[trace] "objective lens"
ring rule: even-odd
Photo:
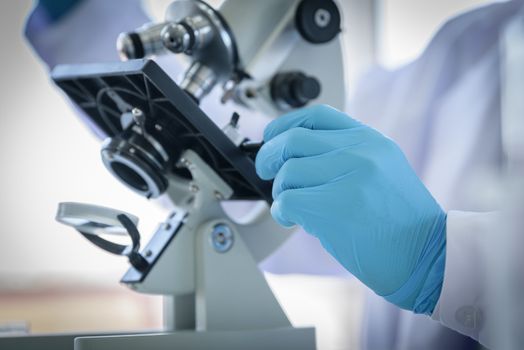
[[[104,142],[101,153],[102,159],[107,169],[121,182],[134,191],[148,198],[155,198],[164,193],[167,188],[167,180],[165,175],[168,167],[168,159],[162,156],[160,149],[162,146],[154,140],[150,140],[140,134],[138,134],[131,130],[126,130],[121,134],[109,139]],[[156,147],[151,143],[156,142]]]
[[[148,192],[149,187],[146,181],[135,171],[124,164],[116,162],[112,162],[111,167],[113,171],[117,176],[121,180],[130,186],[142,192]]]

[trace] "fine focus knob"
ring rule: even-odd
[[[284,109],[301,107],[305,105],[310,101],[317,98],[320,94],[321,88],[320,82],[316,78],[308,76],[300,72],[289,72],[277,74],[272,80],[270,88],[273,101],[280,107]]]
[[[303,0],[297,8],[295,16],[295,24],[298,31],[305,40],[311,43],[316,44],[327,43],[336,37],[340,31],[341,16],[336,4],[331,0]]]

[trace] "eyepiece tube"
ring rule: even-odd
[[[164,27],[170,23],[168,22],[164,22],[162,23],[148,23],[133,32],[124,32],[119,35],[117,41],[117,50],[122,61],[133,59],[138,59],[154,55],[158,55],[168,53],[163,43],[161,33]]]
[[[214,71],[210,68],[204,65],[199,62],[194,62],[188,70],[187,70],[181,83],[180,82],[180,87],[192,96],[196,101],[200,101],[203,97],[209,93],[215,85],[217,81],[217,77]]]
[[[163,29],[161,34],[164,46],[173,53],[185,53],[190,54],[193,52],[203,48],[213,40],[214,32],[208,20],[201,16],[195,16],[193,17],[188,17],[178,23],[173,23],[166,25]]]

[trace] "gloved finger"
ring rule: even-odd
[[[273,199],[275,199],[283,192],[290,189],[295,189],[313,187],[323,185],[337,180],[337,179],[363,167],[368,160],[364,159],[359,152],[352,152],[352,147],[350,146],[316,156],[300,158],[291,158],[285,162],[278,172],[273,183],[272,192]]]
[[[257,173],[262,179],[269,180],[274,178],[282,166],[288,159],[314,156],[329,152],[339,148],[357,145],[367,140],[373,132],[366,126],[360,124],[360,127],[347,130],[321,130],[315,131],[299,127],[292,129],[280,134],[265,144],[259,151],[256,158],[256,169]]]
[[[287,219],[286,218],[284,212],[286,211],[282,209],[282,207],[281,202],[274,201],[272,204],[271,209],[271,214],[274,220],[280,225],[287,228],[294,226],[295,224],[294,222]]]
[[[325,105],[316,105],[291,112],[276,119],[267,126],[264,132],[264,141],[267,142],[282,133],[292,128],[300,127],[313,130],[334,130],[347,129],[363,125],[362,124],[332,107]]]
[[[322,197],[322,188],[325,186],[319,186],[320,192],[317,188],[295,189],[290,189],[283,192],[279,195],[273,203],[271,209],[271,213],[276,222],[285,227],[290,227],[294,225],[299,225],[308,233],[318,237],[319,232],[316,231],[314,225],[308,225],[312,223],[327,221],[328,219],[318,207],[320,197]]]
[[[301,201],[302,196],[299,195],[298,190],[289,190],[282,193],[278,199],[274,201],[271,207],[271,212],[272,216],[277,223],[284,227],[290,227],[300,223],[295,219],[299,217],[299,209],[301,205],[300,201]]]

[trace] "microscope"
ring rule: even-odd
[[[129,260],[129,268],[120,281],[137,292],[164,296],[164,330],[160,333],[69,336],[69,347],[77,350],[94,349],[315,349],[314,328],[294,328],[277,302],[257,265],[287,239],[292,232],[278,226],[272,219],[269,211],[272,184],[257,177],[254,160],[259,143],[249,140],[240,133],[238,125],[250,120],[234,112],[229,123],[220,127],[198,106],[203,99],[219,96],[220,101],[264,113],[269,119],[309,104],[326,103],[342,110],[346,96],[340,35],[341,29],[341,14],[335,2],[330,0],[225,0],[217,9],[200,0],[175,0],[168,6],[164,22],[148,24],[120,35],[115,41],[122,62],[56,66],[51,75],[54,82],[107,138],[102,144],[101,157],[106,168],[129,189],[150,200],[161,198],[170,202],[174,208],[146,245],[141,246],[137,217],[119,210],[79,203],[60,203],[56,217],[59,222],[71,226],[95,246]],[[256,208],[240,222],[229,218],[220,203],[232,200],[257,201]],[[162,55],[173,55],[172,60],[182,60],[185,67],[182,80],[175,82],[153,59]],[[111,238],[128,237],[128,245]]]

